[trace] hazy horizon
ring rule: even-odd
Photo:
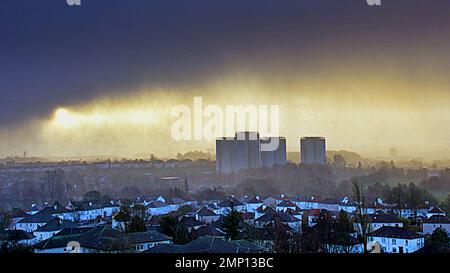
[[[437,0],[433,6],[422,0],[386,2],[380,7],[370,7],[360,0],[329,1],[288,0],[276,5],[267,0],[254,2],[230,1],[213,4],[203,0],[193,6],[181,1],[141,1],[131,4],[109,0],[107,6],[93,0],[76,9],[46,0],[35,3],[8,0],[8,11],[0,11],[0,25],[5,26],[5,32],[16,35],[3,37],[0,46],[0,157],[26,154],[41,157],[75,157],[109,155],[125,156],[158,154],[162,157],[171,157],[189,151],[215,149],[214,141],[174,141],[170,134],[170,128],[175,119],[170,117],[170,109],[179,104],[192,106],[194,95],[203,97],[204,105],[255,104],[280,105],[280,135],[286,137],[289,151],[299,151],[299,138],[305,136],[324,136],[329,149],[353,151],[368,157],[387,156],[390,148],[396,147],[400,154],[429,160],[446,159],[450,149],[450,81],[448,77],[450,37],[449,2]]]

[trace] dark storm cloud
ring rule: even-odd
[[[323,52],[329,54],[334,51],[343,58],[353,54],[365,54],[372,49],[380,49],[395,54],[402,51],[406,59],[415,54],[414,49],[409,55],[398,48],[417,43],[422,44],[426,48],[442,41],[442,36],[447,35],[450,6],[447,0],[383,0],[383,7],[368,7],[363,0],[141,0],[82,0],[82,7],[68,7],[63,0],[5,0],[0,7],[0,124],[4,126],[18,123],[31,118],[49,115],[57,106],[81,103],[99,96],[132,89],[146,84],[161,85],[193,85],[222,75],[233,69],[243,69],[262,73],[299,66],[308,67],[316,56],[310,56],[311,52]]]

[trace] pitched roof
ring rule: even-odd
[[[369,236],[380,237],[396,238],[401,239],[412,239],[423,238],[423,236],[415,232],[402,227],[400,227],[384,226],[368,234]]]
[[[122,222],[130,221],[131,220],[131,216],[127,213],[122,210],[121,210],[113,216],[113,220],[117,221]]]
[[[181,218],[180,223],[187,227],[192,227],[201,226],[204,224],[193,217],[182,217],[182,220]]]
[[[369,222],[374,223],[401,223],[401,219],[396,216],[391,214],[387,214],[383,212],[379,211],[378,211],[374,214],[368,215],[368,218]]]
[[[71,234],[62,236],[57,235],[33,245],[33,248],[40,249],[44,249],[61,248],[66,247],[68,243],[72,241],[76,241],[79,238],[80,234]]]
[[[57,233],[57,236],[72,235],[78,234],[82,234],[87,232],[94,228],[95,227],[89,226],[77,226],[79,227],[75,227],[65,228],[61,230],[61,231]]]
[[[204,236],[225,236],[226,234],[225,232],[218,228],[211,225],[205,225],[207,226],[202,226],[197,229],[198,230],[194,230],[195,235],[199,237]]]
[[[152,202],[151,203],[147,205],[147,207],[152,208],[156,208],[168,206],[170,205],[159,201],[154,201]]]
[[[236,206],[240,206],[245,205],[234,197],[231,197],[223,201],[218,204],[218,207],[226,208],[227,207]]]
[[[80,211],[86,211],[98,209],[100,207],[99,205],[89,201],[71,201],[71,203],[75,209],[75,210]]]
[[[152,253],[252,253],[262,250],[255,246],[251,245],[250,247],[251,243],[245,243],[241,241],[235,242],[228,242],[219,237],[209,236],[205,236],[197,239],[185,245],[159,245],[152,248],[145,252]]]
[[[106,251],[115,251],[122,250],[127,248],[126,242],[122,241],[120,237],[122,236],[121,232],[109,227],[105,226],[98,226],[87,232],[81,235],[77,240],[82,247],[99,250]]]
[[[434,215],[429,218],[424,220],[423,223],[431,223],[444,224],[448,224],[450,223],[450,219],[447,217],[443,215]]]
[[[19,221],[17,222],[20,223],[47,223],[53,219],[53,216],[50,214],[45,214],[37,213],[33,215],[30,215]]]
[[[195,213],[197,214],[197,215],[201,217],[206,216],[216,216],[218,215],[211,210],[205,207],[203,207]]]
[[[445,212],[441,209],[437,207],[433,207],[432,209],[427,212],[430,213],[435,213],[444,214]]]
[[[58,202],[55,202],[53,206],[49,206],[42,209],[37,213],[42,214],[53,214],[66,213],[70,213],[71,211],[67,209]]]
[[[57,217],[54,217],[53,219],[44,225],[35,230],[35,232],[48,232],[57,231],[61,230],[65,228],[73,228],[78,226],[77,224],[71,221],[66,220],[62,220]]]
[[[146,232],[141,232],[129,233],[123,234],[123,239],[130,244],[135,244],[151,242],[157,242],[171,240],[171,238],[159,232],[155,231],[144,231]]]
[[[280,212],[273,214],[267,213],[263,215],[256,219],[256,221],[263,222],[271,222],[277,220],[278,220],[285,223],[293,222],[297,222],[302,221],[292,215],[284,212]]]
[[[274,209],[268,206],[266,206],[264,207],[263,205],[259,207],[259,209],[258,207],[256,211],[260,213],[264,213],[275,214],[277,213]]]
[[[255,197],[254,197],[248,201],[246,202],[249,204],[259,204],[263,203],[263,200],[258,199]]]
[[[284,200],[278,204],[277,207],[297,207],[296,204],[289,200]]]

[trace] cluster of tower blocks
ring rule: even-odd
[[[284,165],[287,163],[286,144],[286,138],[282,137],[260,137],[258,132],[237,132],[234,137],[230,138],[223,137],[216,140],[216,171],[219,173],[230,173],[245,169],[268,167],[270,168],[276,165]],[[302,137],[300,140],[300,163],[305,164],[326,164],[326,145],[325,138],[321,137]],[[262,149],[263,145],[272,142],[279,144],[274,149]]]

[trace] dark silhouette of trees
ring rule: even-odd
[[[367,236],[369,232],[369,223],[367,215],[366,216],[367,210],[367,206],[364,194],[362,189],[358,181],[359,180],[354,179],[352,180],[353,188],[353,193],[355,200],[357,208],[356,213],[355,220],[359,227],[361,233],[361,237],[363,244],[363,248],[364,253],[368,253],[367,244]]]
[[[309,227],[305,227],[302,234],[301,239],[301,252],[304,253],[318,253],[321,248],[321,240],[320,235],[316,228]]]
[[[165,216],[161,218],[160,223],[160,232],[168,236],[172,237],[172,240],[174,244],[185,244],[191,241],[193,238],[192,234],[188,232],[190,231],[184,225],[179,222],[177,218],[169,216]]]
[[[441,207],[445,212],[446,210],[447,214],[450,214],[450,194],[448,194],[445,200],[441,202]]]
[[[239,237],[240,233],[239,226],[242,221],[243,223],[243,218],[241,213],[237,211],[232,207],[231,211],[224,217],[224,221],[222,225],[222,227],[226,234],[226,238],[230,240],[235,240]]]
[[[275,221],[269,229],[272,234],[273,234],[274,242],[274,252],[277,253],[290,253],[291,251],[291,234],[287,225],[278,221]]]
[[[125,223],[125,232],[128,233],[140,232],[144,232],[147,230],[146,225],[143,218],[137,215],[133,215],[135,216],[132,216],[130,221]]]
[[[333,158],[333,163],[337,166],[335,167],[341,168],[345,168],[347,164],[347,162],[345,158],[345,157],[340,154],[335,154]]]
[[[56,169],[52,171],[47,171],[46,174],[44,181],[43,188],[48,195],[48,197],[52,202],[57,201],[61,201],[65,199],[65,186],[63,180],[64,182],[64,171],[61,169]]]
[[[428,243],[428,244],[432,245],[433,244],[441,245],[440,244],[448,245],[450,243],[450,239],[449,235],[446,230],[441,228],[436,228],[438,229],[435,229],[429,238]]]
[[[101,193],[95,190],[91,190],[93,191],[89,191],[84,194],[83,199],[84,201],[95,202],[100,202],[102,201],[102,197]]]
[[[198,198],[201,200],[223,200],[227,198],[227,196],[225,192],[220,190],[216,188],[212,189],[205,189],[198,193]]]

